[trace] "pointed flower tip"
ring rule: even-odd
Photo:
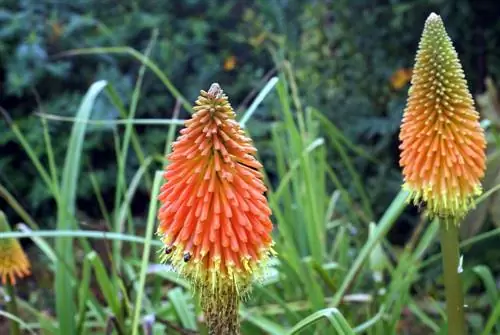
[[[222,97],[224,93],[221,87],[218,83],[212,83],[209,89],[208,94],[209,96],[217,99]]]
[[[165,244],[164,253],[164,260],[168,260],[183,274],[194,282],[196,286],[213,290],[224,285],[236,285],[239,292],[243,291],[251,281],[263,268],[262,264],[268,259],[272,248],[270,210],[264,194],[266,190],[260,170],[261,165],[254,157],[256,150],[251,141],[235,120],[235,114],[219,84],[213,83],[207,93],[202,90],[194,108],[195,112],[174,144],[165,173],[166,183],[162,186],[159,198],[161,205],[158,215],[160,223],[157,231]]]
[[[18,240],[13,238],[9,238],[5,239],[0,239],[0,275],[2,282],[4,285],[8,282],[13,285],[16,283],[17,278],[21,278],[30,275],[30,262]],[[0,210],[0,232],[10,232],[11,230],[4,213]]]
[[[433,11],[428,17],[426,21],[426,23],[441,22],[442,22],[441,17],[435,13]]]
[[[438,31],[431,26],[426,25],[420,42],[412,77],[412,83],[402,121],[400,134],[401,148],[400,164],[403,169],[404,187],[410,191],[410,198],[416,203],[426,202],[427,213],[431,216],[452,217],[457,222],[473,208],[475,203],[474,198],[482,193],[480,180],[484,177],[485,167],[485,151],[486,143],[483,131],[479,123],[479,115],[476,110],[458,56],[439,16],[431,14],[426,23],[439,22]]]
[[[448,38],[442,18],[438,15],[434,13],[431,13],[428,17],[425,23],[423,35],[437,36],[444,35]]]

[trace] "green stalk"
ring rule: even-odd
[[[13,315],[19,317],[19,315],[17,307],[15,291],[14,286],[9,282],[11,281],[7,281],[6,286],[9,297],[9,300],[7,304],[8,312]],[[13,335],[21,335],[21,334],[18,322],[14,320],[11,320],[10,325],[10,334]]]
[[[446,218],[440,223],[441,237],[441,246],[443,257],[443,266],[445,290],[448,331],[448,335],[466,335],[465,329],[464,302],[462,285],[459,273],[459,248],[458,225],[452,218]]]

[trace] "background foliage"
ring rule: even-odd
[[[42,132],[38,119],[31,117],[37,109],[62,116],[73,116],[81,95],[96,78],[112,81],[124,102],[129,103],[139,63],[130,57],[110,55],[60,57],[61,53],[71,49],[110,46],[129,46],[139,51],[145,50],[153,28],[159,28],[159,37],[151,57],[191,102],[200,90],[216,80],[223,85],[237,108],[248,102],[247,95],[260,86],[264,78],[287,60],[295,72],[302,100],[325,113],[352,141],[367,148],[382,163],[377,165],[361,160],[355,162],[362,175],[377,213],[382,211],[400,185],[400,177],[397,168],[397,131],[405,101],[408,78],[397,71],[411,68],[423,21],[430,11],[439,10],[456,45],[473,92],[482,92],[487,73],[497,79],[500,74],[500,61],[495,51],[500,39],[500,28],[494,14],[498,6],[487,1],[372,1],[368,0],[310,1],[185,1],[181,3],[152,1],[103,1],[91,0],[68,1],[4,0],[0,12],[0,78],[2,106],[10,111],[22,129],[28,130],[28,140],[35,145],[37,155],[42,159],[45,154],[39,142]],[[28,165],[10,133],[1,125],[0,150],[17,154],[0,157],[0,177],[35,215],[50,218],[52,206],[32,167]],[[85,144],[90,153],[83,166],[94,170],[105,194],[112,194],[112,176],[116,173],[114,159],[103,154],[113,148],[113,127],[106,131],[98,130]],[[146,73],[138,118],[163,118],[172,116],[175,100],[164,93],[160,81]],[[266,142],[271,114],[265,104],[258,112],[253,128],[263,155],[272,155]],[[142,146],[147,153],[159,152],[164,135],[157,127],[139,128]],[[67,123],[50,123],[50,132],[55,135],[56,157],[62,158],[66,143]],[[102,98],[91,115],[96,120],[116,120],[120,113]],[[91,192],[83,181],[78,187],[78,197],[83,205]],[[126,165],[129,172],[137,169],[137,162],[131,161]],[[88,215],[97,214],[92,208],[85,208]],[[36,93],[42,104],[36,107]],[[331,157],[334,166],[337,157]]]

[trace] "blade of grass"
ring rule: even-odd
[[[328,175],[338,191],[339,191],[346,205],[348,210],[348,214],[351,219],[353,223],[357,223],[359,221],[353,203],[352,199],[350,195],[342,184],[340,180],[337,175],[331,167],[332,166],[327,166],[326,171]]]
[[[300,159],[295,159],[290,165],[289,169],[280,179],[280,183],[278,187],[273,194],[274,199],[278,202],[285,191],[292,178],[302,163]],[[319,147],[324,145],[324,141],[321,137],[312,142],[309,146],[305,148],[301,155],[302,156],[306,156]]]
[[[371,318],[368,320],[357,326],[353,329],[354,333],[362,333],[366,331],[368,329],[372,327],[380,321],[381,321],[384,315],[385,311],[385,307],[386,306],[382,305],[376,315]]]
[[[291,310],[288,305],[286,301],[278,294],[266,286],[256,285],[255,290],[270,298],[272,301],[276,303],[283,308],[284,311],[287,316],[287,320],[290,320],[296,323],[297,322],[301,319],[299,314],[294,311]]]
[[[22,310],[31,314],[37,319],[39,320],[41,329],[45,330],[47,334],[56,334],[57,332],[56,330],[57,326],[56,322],[50,316],[45,313],[40,311],[34,307],[29,303],[19,297],[18,298],[18,302],[19,306]]]
[[[320,120],[320,122],[324,124],[330,131],[330,135],[335,137],[337,140],[341,141],[343,145],[361,157],[365,158],[373,163],[378,164],[383,164],[363,149],[357,146],[346,137],[339,128],[324,115],[320,112],[314,108],[310,108],[312,114]]]
[[[30,226],[30,228],[35,230],[40,229],[38,225],[35,221],[30,215],[21,205],[13,195],[0,183],[0,195],[15,212],[21,217],[24,222]]]
[[[91,170],[89,173],[89,178],[91,182],[98,205],[101,212],[101,214],[105,221],[108,230],[111,230],[111,220],[109,212],[106,207],[102,194],[100,186],[96,178],[94,173]]]
[[[90,264],[91,264],[95,274],[95,277],[102,293],[116,320],[115,325],[121,328],[121,334],[124,334],[124,319],[121,310],[121,306],[116,289],[114,284],[111,280],[101,259],[96,252],[92,251],[92,252],[88,254],[86,258],[88,259]]]
[[[420,309],[417,304],[416,304],[412,301],[410,301],[410,303],[408,307],[411,312],[424,324],[427,326],[436,334],[439,332],[440,328],[432,319],[425,314],[425,312]]]
[[[250,119],[256,110],[262,102],[271,91],[277,83],[279,79],[277,78],[279,77],[272,77],[266,84],[259,93],[255,99],[247,110],[243,115],[239,122],[241,127],[245,128],[246,124]]]
[[[77,323],[77,330],[76,334],[79,335],[84,334],[84,330],[85,330],[84,326],[86,319],[87,311],[86,304],[88,300],[91,272],[91,266],[89,257],[87,256],[84,260],[82,268],[82,274],[78,291],[78,302],[79,302],[77,318],[78,322]]]
[[[163,176],[163,171],[157,171],[154,179],[153,188],[151,192],[147,223],[143,253],[141,267],[140,269],[139,286],[136,299],[132,324],[132,335],[137,335],[139,330],[139,322],[144,291],[144,286],[148,267],[153,231],[157,209],[157,198]]]
[[[30,235],[33,241],[47,257],[51,262],[53,264],[55,264],[57,260],[57,257],[53,249],[43,238]],[[29,227],[24,224],[18,224],[17,226],[20,231],[25,232],[29,234],[32,234],[33,232]]]
[[[23,219],[25,223],[29,225],[30,229],[24,224],[19,224],[18,227],[23,231],[28,232],[39,229],[34,220],[12,195],[9,191],[0,184],[0,196],[6,200],[6,201],[17,214]],[[33,237],[32,239],[35,244],[40,248],[53,264],[55,264],[56,256],[53,248],[40,237]]]
[[[122,54],[129,55],[133,57],[146,65],[149,69],[155,73],[165,86],[175,98],[180,100],[186,110],[191,113],[192,111],[191,106],[184,96],[178,91],[168,78],[160,69],[155,63],[151,61],[146,57],[136,50],[132,48],[128,47],[104,47],[102,48],[99,47],[95,48],[85,48],[72,50],[56,55],[61,57],[82,55],[99,54]]]
[[[190,285],[188,281],[178,275],[180,274],[172,268],[167,266],[168,265],[160,265],[163,267],[161,271],[149,271],[147,272],[151,274],[153,273],[157,276],[168,281],[169,282],[181,287],[185,288],[186,290],[190,290]]]
[[[0,239],[11,238],[17,238],[50,237],[59,239],[62,238],[86,238],[95,239],[114,240],[118,239],[125,242],[145,244],[147,238],[125,234],[101,231],[83,230],[38,230],[40,231],[18,232],[10,232],[0,233]],[[162,246],[161,241],[151,241],[150,244],[157,246]]]
[[[73,117],[62,116],[44,113],[37,113],[35,114],[43,119],[62,122],[77,123],[84,123],[88,125],[101,126],[105,127],[114,126],[143,125],[149,125],[153,126],[158,125],[184,125],[185,120],[181,119],[139,119],[137,118],[133,119],[111,120],[85,120]]]
[[[145,161],[140,167],[134,175],[131,181],[124,199],[118,211],[117,209],[118,215],[117,219],[118,221],[118,225],[120,228],[118,232],[124,231],[124,227],[125,221],[127,215],[130,211],[130,206],[133,197],[139,186],[139,183],[143,175],[144,175],[152,161],[152,157],[148,157]],[[135,230],[132,224],[128,231],[129,234],[135,235]],[[136,256],[137,251],[134,244],[133,246],[132,255]]]
[[[15,322],[20,325],[23,329],[27,330],[30,334],[37,335],[30,326],[17,316],[5,311],[1,310],[0,311],[0,315],[6,318]]]
[[[80,164],[80,160],[82,152],[84,136],[86,131],[86,124],[74,124],[69,142],[63,170],[62,179],[58,204],[57,229],[62,230],[71,228],[72,224],[70,215],[74,215],[75,208],[76,192],[79,178]],[[57,267],[54,285],[56,296],[56,309],[59,322],[59,335],[74,334],[76,330],[75,317],[76,308],[73,298],[73,290],[71,282],[71,276],[67,268],[61,262],[57,262]],[[106,80],[93,83],[84,97],[77,113],[78,118],[89,119],[95,100],[99,94],[107,84]],[[62,258],[63,262],[73,269],[74,263],[73,242],[71,238],[61,238],[56,241],[56,249],[58,253]]]
[[[240,309],[239,313],[242,318],[242,320],[250,323],[262,330],[267,334],[274,335],[281,335],[285,334],[286,330],[280,325],[269,319],[262,316],[250,313],[242,309]]]
[[[45,168],[42,164],[37,155],[17,125],[17,124],[9,120],[7,123],[21,145],[24,151],[28,156],[46,185],[51,191],[53,195],[57,196],[58,192],[57,186],[52,181],[49,174]],[[8,113],[4,108],[0,106],[0,111],[2,115],[10,120],[10,117]]]
[[[58,182],[57,182],[59,179],[56,166],[55,161],[52,144],[51,141],[48,129],[47,120],[41,118],[41,122],[43,127],[44,139],[47,153],[47,157],[49,164],[49,168],[52,178],[52,182],[56,188],[58,186]]]
[[[491,301],[491,307],[499,300],[498,293],[496,286],[496,282],[494,277],[490,269],[486,266],[482,265],[479,265],[472,268],[472,270],[482,281],[486,290],[487,294]]]
[[[378,223],[373,235],[367,240],[354,262],[344,280],[341,286],[336,293],[330,306],[337,307],[341,302],[343,297],[347,291],[364,263],[368,258],[372,250],[376,245],[388,232],[394,223],[406,206],[406,200],[409,194],[405,191],[401,190],[395,198]]]
[[[495,306],[487,321],[483,331],[480,335],[488,335],[492,333],[492,330],[496,323],[497,327],[497,335],[498,333],[498,323],[500,316],[500,300],[493,305]]]
[[[121,151],[119,155],[117,176],[115,198],[115,217],[114,232],[123,232],[123,228],[122,221],[120,221],[120,213],[119,209],[123,194],[127,193],[127,189],[125,177],[125,167],[128,155],[133,126],[130,123],[126,125],[123,141],[121,145]],[[127,117],[130,120],[134,119],[138,104],[143,80],[146,68],[144,61],[140,67],[138,76],[132,95],[132,99]],[[115,264],[114,268],[119,270],[121,267],[121,244],[119,240],[115,240],[113,244],[113,261]],[[158,36],[158,29],[154,29],[150,40],[146,48],[144,55],[145,59],[149,61],[149,56]]]
[[[298,323],[291,329],[285,334],[290,335],[299,333],[302,330],[314,324],[322,319],[327,319],[337,332],[337,334],[344,335],[354,335],[354,332],[345,319],[341,313],[335,308],[327,308],[316,312],[305,318]]]
[[[490,301],[490,306],[496,306],[500,300],[495,279],[490,268],[484,265],[479,265],[472,268],[472,270],[482,281],[486,289],[487,295]],[[496,333],[500,334],[500,324],[496,324]],[[491,317],[488,319],[491,320]]]
[[[166,157],[170,154],[171,150],[171,145],[174,140],[177,128],[175,124],[171,124],[169,128],[166,141],[165,140],[164,155],[164,161],[163,165],[164,169],[167,165],[168,161]],[[177,118],[180,112],[180,102],[181,101],[177,100],[173,112],[173,118]]]
[[[179,287],[177,287],[168,291],[167,295],[179,318],[183,327],[192,330],[196,330],[196,322],[194,313],[192,309],[188,306],[186,293]]]
[[[121,118],[123,118],[126,120],[116,120],[126,122],[130,121],[132,124],[136,124],[131,121],[138,120],[139,119],[127,119],[127,112],[125,108],[124,104],[120,97],[112,85],[108,85],[106,88],[107,95],[111,102],[118,110]],[[139,138],[136,129],[132,127],[131,140],[132,146],[135,152],[137,158],[140,164],[144,164],[145,155],[141,147]],[[150,189],[152,186],[152,178],[148,172],[145,177],[145,181],[147,189]]]
[[[316,273],[312,264],[314,261],[311,257],[307,257],[304,261],[302,265],[303,272],[301,278],[304,284],[307,288],[308,298],[311,302],[313,310],[317,310],[325,308],[325,299],[324,292],[320,284],[321,283],[315,275]]]
[[[313,113],[319,120],[323,122],[327,129],[327,133],[330,138],[333,145],[340,156],[344,164],[352,179],[354,185],[361,199],[365,213],[370,218],[374,217],[369,198],[364,189],[362,185],[360,176],[356,171],[352,162],[345,150],[342,144],[338,141],[338,137],[340,132],[329,120],[318,111],[311,109]]]

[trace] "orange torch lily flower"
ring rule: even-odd
[[[164,256],[182,274],[192,281],[196,289],[201,292],[203,308],[212,334],[238,334],[237,326],[226,319],[237,318],[238,297],[247,292],[251,282],[263,269],[263,265],[272,252],[272,224],[270,220],[271,211],[263,194],[266,190],[260,170],[262,166],[254,157],[256,150],[251,141],[235,120],[235,114],[227,98],[218,84],[212,84],[208,92],[202,91],[197,101],[192,118],[185,122],[185,128],[181,130],[181,135],[173,145],[173,150],[168,158],[170,162],[165,173],[166,183],[162,186],[159,197],[161,204],[158,216],[160,223],[157,231],[165,245]]]
[[[15,286],[17,278],[23,278],[26,276],[30,275],[30,263],[18,240],[13,238],[6,238],[4,239],[0,239],[0,275],[2,280],[2,284],[5,285],[8,283]],[[10,232],[11,230],[4,213],[0,210],[0,232]]]
[[[482,192],[480,181],[484,177],[485,167],[485,140],[484,133],[479,123],[479,116],[475,108],[458,56],[439,16],[432,13],[426,21],[417,54],[407,104],[404,114],[400,134],[401,148],[400,164],[403,169],[404,187],[410,191],[410,199],[416,203],[425,202],[427,206],[427,213],[431,216],[454,218],[457,223],[474,205],[474,198]]]

